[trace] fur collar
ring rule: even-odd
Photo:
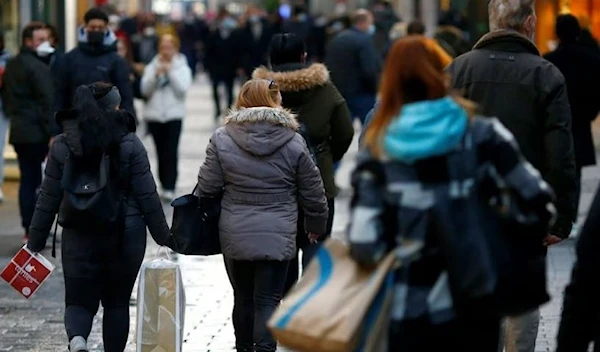
[[[228,116],[226,117],[225,124],[233,124],[256,123],[265,122],[273,125],[277,125],[297,131],[299,128],[299,124],[293,114],[287,110],[280,108],[256,107],[251,108],[244,108],[237,110],[232,110]]]
[[[297,92],[312,89],[327,84],[330,80],[330,75],[328,70],[325,65],[316,63],[307,67],[301,66],[297,69],[279,72],[271,71],[265,67],[258,67],[253,73],[252,77],[256,79],[266,79],[275,81],[282,92]]]
[[[512,42],[519,45],[529,52],[536,55],[540,55],[539,51],[533,42],[528,38],[524,35],[518,32],[513,30],[500,29],[498,30],[492,31],[486,34],[475,44],[473,48],[474,50],[483,48],[497,43],[504,42]]]

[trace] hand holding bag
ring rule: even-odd
[[[171,204],[174,209],[173,220],[171,231],[174,244],[172,249],[180,254],[189,255],[201,255],[205,256],[221,254],[221,249],[219,237],[219,222],[221,207],[221,196],[214,197],[196,196],[197,185],[191,194],[186,195],[176,199]]]
[[[273,335],[282,345],[299,352],[305,351],[318,352],[379,351],[387,329],[388,314],[391,308],[393,287],[393,271],[396,260],[395,253],[391,253],[374,269],[366,269],[357,264],[349,255],[349,248],[339,240],[330,239],[321,247],[300,281],[283,300],[281,305],[270,320],[268,325]]]

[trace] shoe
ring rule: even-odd
[[[29,234],[27,233],[25,233],[23,237],[22,242],[23,244],[27,244],[29,240]]]
[[[0,187],[0,204],[3,203],[4,199],[4,197],[1,186]],[[2,157],[1,155],[0,157]]]
[[[72,352],[89,352],[86,341],[83,337],[79,336],[75,336],[70,342],[69,347],[69,351]]]
[[[572,238],[577,238],[579,234],[580,229],[578,225],[579,224],[573,224],[571,232],[569,237]]]
[[[162,199],[166,202],[172,202],[175,198],[175,196],[174,191],[166,190],[162,192]]]

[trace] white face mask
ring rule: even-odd
[[[50,55],[55,52],[55,50],[51,45],[49,41],[45,41],[36,48],[36,52],[38,56],[42,57],[46,57]]]

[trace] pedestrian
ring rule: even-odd
[[[494,180],[519,196],[523,211],[536,217],[541,225],[541,232],[524,234],[523,241],[541,241],[552,215],[548,210],[552,197],[551,191],[539,175],[520,154],[513,137],[498,120],[475,116],[475,104],[463,98],[451,95],[444,70],[451,59],[433,40],[420,36],[411,36],[398,40],[391,50],[382,77],[379,106],[365,136],[365,152],[359,156],[357,169],[352,177],[354,190],[349,234],[350,254],[362,265],[372,267],[395,247],[402,265],[396,270],[388,345],[388,351],[497,351],[500,321],[493,302],[498,274],[494,261],[496,249],[489,240],[490,224],[480,219],[492,209],[480,197],[497,192],[483,180],[493,175]]]
[[[27,245],[28,249],[36,253],[44,249],[56,214],[60,212],[59,219],[64,217],[64,175],[67,163],[90,171],[104,156],[110,156],[110,182],[118,188],[118,215],[114,222],[107,222],[101,226],[64,226],[62,237],[62,265],[65,281],[65,325],[70,344],[70,352],[88,351],[87,341],[100,302],[103,307],[103,339],[105,352],[123,352],[127,342],[130,324],[129,306],[130,298],[146,249],[146,225],[154,239],[160,245],[172,244],[169,240],[169,231],[151,172],[145,148],[135,133],[135,119],[128,111],[118,110],[121,102],[120,94],[112,84],[96,83],[76,88],[73,109],[57,112],[57,120],[64,132],[56,138],[51,148],[43,183],[30,230],[31,237]]]
[[[155,21],[151,15],[149,15],[145,23],[141,32],[134,34],[131,38],[134,56],[134,62],[146,65],[151,62],[158,52],[158,44],[159,38],[156,31]]]
[[[348,108],[345,101],[330,79],[327,67],[321,64],[307,64],[306,44],[295,34],[275,34],[270,45],[270,70],[265,67],[254,70],[253,79],[266,79],[277,82],[282,96],[282,105],[296,114],[298,122],[306,129],[307,142],[315,151],[317,165],[321,173],[328,201],[329,215],[326,232],[317,240],[319,244],[311,244],[305,234],[304,223],[299,220],[296,241],[298,250],[303,250],[302,265],[304,269],[315,254],[320,245],[331,234],[333,223],[335,198],[338,192],[334,176],[334,164],[340,161],[348,149],[352,141],[354,132]],[[298,254],[291,262],[286,282],[286,293],[299,278],[299,269]],[[299,209],[299,219],[304,217],[303,210]]]
[[[299,37],[306,45],[307,58],[307,62],[312,62],[316,54],[315,29],[315,24],[314,20],[310,15],[305,5],[301,4],[293,6],[292,15],[290,19],[286,20],[283,24],[282,33],[291,33]]]
[[[114,33],[108,29],[109,18],[107,14],[96,8],[92,8],[84,15],[84,25],[78,28],[78,46],[63,56],[56,64],[55,72],[56,82],[56,100],[55,111],[70,109],[75,89],[81,85],[90,84],[97,82],[106,82],[117,86],[122,97],[122,108],[135,115],[132,86],[130,82],[130,71],[126,61],[117,54],[117,39]]]
[[[141,79],[146,65],[139,63],[135,63],[133,60],[133,55],[132,48],[130,43],[127,38],[122,38],[117,41],[117,51],[118,55],[122,57],[126,62],[128,66],[129,72],[129,78],[132,88],[134,98],[141,99],[145,99],[141,92]]]
[[[222,115],[220,87],[224,85],[228,110],[234,103],[234,85],[237,73],[242,67],[243,46],[244,36],[242,32],[238,27],[237,21],[227,12],[223,12],[216,23],[216,27],[212,29],[208,35],[205,46],[205,69],[208,73],[211,81],[213,98],[215,109],[215,114],[214,116],[216,123]]]
[[[600,81],[600,56],[583,45],[579,40],[581,36],[581,28],[576,17],[567,13],[558,17],[556,23],[556,34],[560,42],[559,47],[553,52],[548,54],[544,57],[556,66],[565,77],[572,116],[572,128],[576,166],[576,175],[577,187],[575,207],[575,213],[578,217],[579,203],[581,192],[581,176],[583,167],[596,165],[596,155],[591,124],[597,117],[600,110],[600,94],[592,82]],[[571,234],[577,234],[579,228],[575,223]]]
[[[559,69],[541,57],[533,41],[536,21],[535,2],[531,0],[510,1],[506,0],[491,0],[489,4],[490,32],[482,37],[474,46],[474,50],[455,59],[448,69],[452,79],[452,87],[464,93],[465,97],[478,103],[484,115],[497,117],[514,135],[524,155],[542,175],[556,193],[557,220],[550,230],[546,240],[538,246],[529,249],[531,258],[538,258],[538,262],[545,262],[547,246],[557,243],[569,236],[575,217],[576,189],[575,159],[571,129],[571,114],[565,80]],[[506,322],[506,352],[534,352],[539,323],[539,309],[534,309],[530,313],[515,317],[509,317]],[[543,288],[532,286],[523,290],[523,300],[528,301],[528,295]]]
[[[395,24],[402,20],[396,15],[391,1],[387,0],[376,0],[373,8],[373,12],[375,28],[375,32],[373,35],[373,42],[376,48],[382,55],[383,58],[388,51],[389,43],[389,33]]]
[[[3,187],[4,179],[4,148],[6,145],[6,138],[8,137],[9,121],[7,115],[5,114],[1,96],[0,97],[0,204],[4,201]],[[0,89],[2,89],[3,77],[5,70],[6,65],[11,55],[5,50],[4,39],[4,34],[0,31]]]
[[[10,122],[9,142],[13,146],[17,156],[20,174],[19,199],[19,207],[24,233],[24,243],[28,240],[28,232],[34,211],[36,200],[36,190],[42,182],[42,164],[45,160],[52,137],[57,133],[52,112],[52,104],[54,96],[53,87],[53,79],[50,68],[50,54],[54,52],[49,42],[49,31],[44,23],[38,22],[31,22],[22,30],[22,45],[19,54],[7,62],[2,79],[2,100],[4,107],[4,111]]]
[[[573,267],[570,281],[565,289],[562,313],[558,332],[556,352],[585,352],[590,351],[590,342],[594,342],[594,351],[597,351],[600,344],[600,335],[598,329],[598,318],[600,314],[600,307],[598,303],[598,298],[600,294],[600,282],[597,269],[600,265],[598,250],[600,246],[598,231],[600,227],[600,192],[597,191],[591,206],[586,220],[578,239],[576,247],[576,261]]]
[[[237,351],[275,352],[278,345],[265,326],[282,298],[289,261],[294,258],[296,251],[297,221],[304,221],[308,237],[313,242],[326,231],[328,212],[324,188],[319,171],[313,161],[302,137],[296,133],[299,127],[294,115],[281,107],[281,96],[276,83],[268,80],[256,79],[245,83],[240,92],[235,108],[227,118],[226,123],[213,134],[206,152],[206,158],[200,169],[198,179],[198,189],[203,196],[216,196],[222,194],[220,225],[220,238],[226,269],[234,291],[233,323],[235,332]],[[298,219],[298,207],[304,209],[304,219]]]
[[[351,19],[352,23],[352,28],[345,30],[329,42],[327,49],[325,63],[331,72],[331,79],[347,102],[353,119],[358,117],[364,125],[366,115],[375,104],[378,83],[381,67],[381,58],[372,41],[372,35],[375,29],[372,15],[369,11],[362,9],[354,12]]]
[[[159,53],[145,69],[141,84],[141,92],[147,99],[143,117],[147,123],[148,129],[154,140],[158,157],[159,177],[162,187],[162,198],[168,202],[173,201],[178,173],[179,154],[178,150],[185,110],[186,93],[192,82],[192,75],[185,56],[179,52],[179,42],[177,38],[169,34],[161,36],[159,47]]]
[[[264,15],[264,10],[254,3],[249,3],[245,16],[242,30],[244,34],[243,76],[249,78],[254,70],[259,67],[268,63],[268,47],[272,37],[275,33],[273,28],[269,21]]]

